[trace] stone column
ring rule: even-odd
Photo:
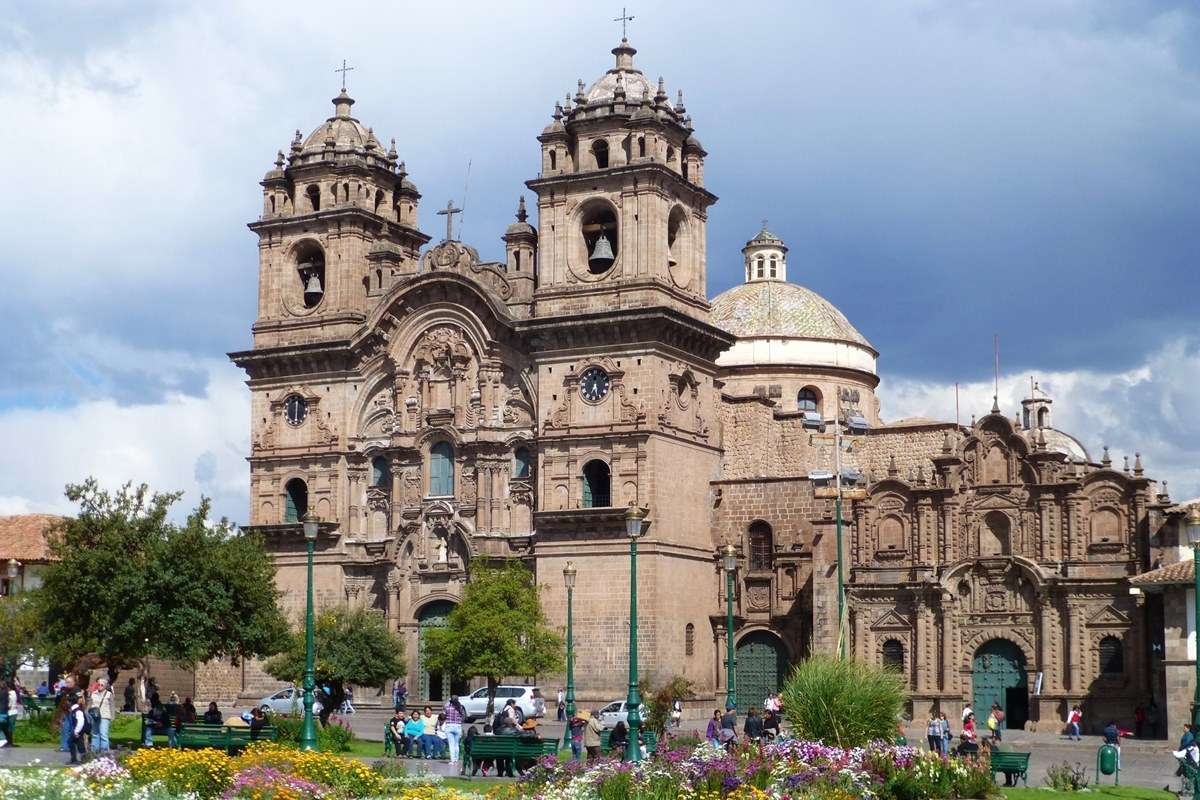
[[[934,612],[931,606],[932,598],[929,594],[922,593],[917,595],[917,612],[915,644],[912,660],[915,670],[914,683],[917,693],[924,695],[930,694],[936,686],[937,658],[936,642],[937,634],[934,625]]]
[[[945,592],[941,597],[942,665],[942,690],[945,695],[960,695],[958,669],[958,653],[956,627],[954,621],[954,599]]]

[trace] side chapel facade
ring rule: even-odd
[[[1149,565],[1149,539],[1167,503],[1140,467],[1115,468],[1049,425],[1050,398],[1033,392],[1016,421],[996,409],[967,426],[922,419],[884,424],[875,395],[877,351],[832,304],[787,278],[787,246],[766,227],[743,248],[744,283],[708,300],[706,222],[716,197],[705,185],[703,149],[679,92],[674,100],[634,64],[635,49],[622,38],[612,68],[559,103],[540,137],[541,170],[527,185],[536,197],[536,225],[520,199],[516,221],[504,233],[505,261],[487,262],[453,233],[453,212],[438,243],[418,226],[419,193],[397,153],[357,119],[344,88],[329,119],[293,141],[263,178],[263,215],[249,226],[259,239],[259,302],[251,349],[230,356],[247,373],[252,394],[251,528],[267,535],[288,609],[299,614],[304,600],[304,551],[297,520],[309,509],[323,520],[316,558],[317,601],[377,607],[407,639],[411,696],[437,700],[465,686],[422,667],[421,630],[441,624],[460,597],[473,558],[522,558],[536,573],[551,620],[565,623],[564,565],[575,562],[576,681],[583,702],[622,698],[627,670],[628,543],[622,517],[630,504],[648,512],[638,562],[642,671],[655,683],[680,673],[696,682],[707,709],[724,691],[724,584],[716,553],[731,541],[741,553],[735,598],[740,702],[758,704],[797,658],[839,646],[829,432],[839,425],[853,446],[840,459],[846,482],[861,491],[846,506],[845,546],[848,643],[858,657],[896,666],[910,683],[916,714],[934,702],[949,712],[996,697],[1016,720],[1057,720],[1074,701],[1126,717],[1152,690],[1138,605],[1127,579]],[[252,663],[227,674],[228,693],[262,697],[271,682]],[[537,676],[545,688],[560,684],[561,676]]]

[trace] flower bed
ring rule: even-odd
[[[536,800],[712,800],[719,798],[775,800],[857,800],[918,800],[985,797],[996,793],[989,771],[975,762],[959,759],[948,760],[914,748],[877,744],[864,748],[843,749],[805,741],[790,741],[764,747],[747,746],[730,753],[707,744],[693,749],[667,751],[660,757],[633,765],[604,758],[587,766],[545,758],[524,782],[525,795]]]

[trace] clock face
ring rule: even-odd
[[[581,396],[588,402],[598,402],[606,396],[609,390],[610,382],[609,375],[602,369],[598,367],[590,367],[580,377],[580,388]]]

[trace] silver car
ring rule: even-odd
[[[599,709],[599,715],[600,721],[605,728],[611,728],[615,726],[618,721],[628,723],[628,707],[625,701],[615,701]],[[644,723],[646,711],[644,704],[639,706],[639,715]]]
[[[293,687],[288,687],[263,698],[258,705],[263,710],[272,714],[297,715],[302,711],[303,692]]]
[[[527,686],[502,685],[496,687],[494,713],[504,707],[509,699],[514,699],[525,718],[545,716],[545,702],[539,687]],[[464,707],[468,722],[485,718],[487,711],[487,688],[483,687],[466,696],[460,697],[460,701]]]

